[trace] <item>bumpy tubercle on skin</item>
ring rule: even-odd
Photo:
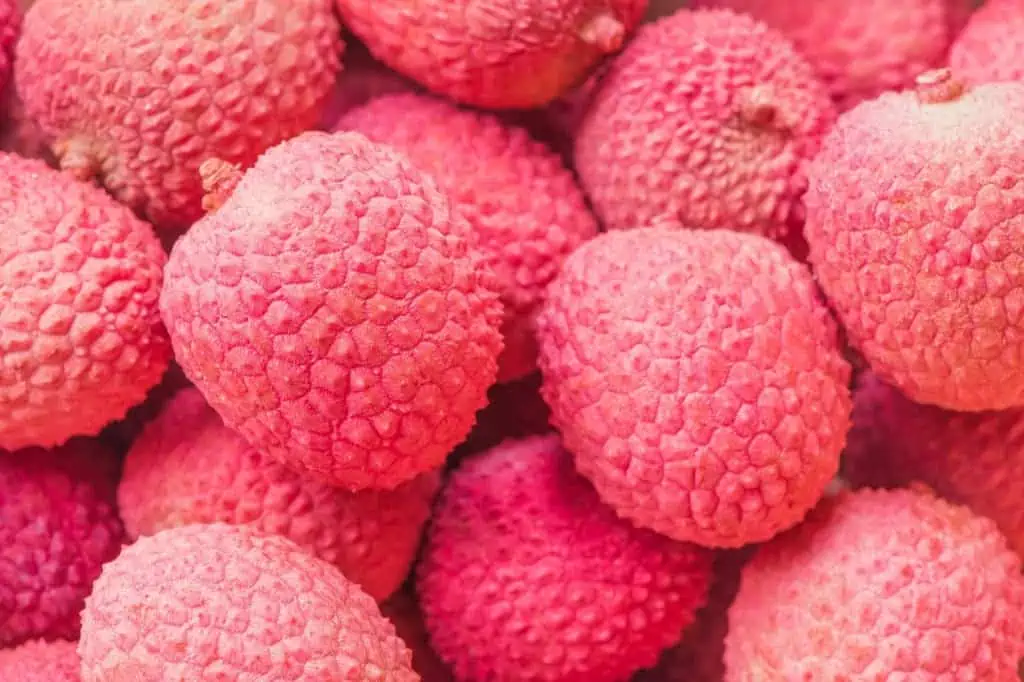
[[[237,186],[243,174],[241,166],[218,158],[210,158],[201,164],[199,171],[201,177],[204,194],[202,201],[202,208],[209,213],[221,207]]]
[[[926,71],[915,78],[915,91],[920,102],[928,104],[935,104],[953,101],[960,98],[966,91],[966,83],[955,76],[949,67]]]
[[[784,132],[791,130],[791,126],[779,104],[777,94],[772,86],[768,84],[759,84],[752,87],[746,88],[737,93],[737,116],[742,123],[754,128],[774,130]]]
[[[97,178],[101,170],[101,163],[94,142],[85,136],[73,135],[59,140],[52,145],[52,151],[61,170],[84,182],[90,182]]]
[[[579,36],[582,41],[597,48],[607,54],[613,53],[621,48],[625,40],[626,30],[624,24],[609,12],[603,11],[588,19],[582,26],[579,32]]]

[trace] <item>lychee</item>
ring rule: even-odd
[[[93,435],[143,400],[148,390],[159,382],[170,357],[170,345],[160,318],[158,304],[165,255],[151,227],[97,189],[35,161],[0,152],[0,312],[0,448],[12,450],[35,445],[48,447],[60,444],[77,435]]]
[[[1024,404],[1024,243],[1018,238],[1024,227],[1024,145],[1024,84],[1003,84],[968,87],[947,69],[922,74],[914,91],[886,94],[846,113],[826,140],[809,176],[806,235],[816,276],[846,329],[851,345],[858,349],[880,378],[902,390],[912,400],[961,411],[1001,409]]]
[[[448,0],[423,0],[411,3],[406,0],[336,0],[345,24],[363,41],[377,58],[437,93],[466,104],[492,108],[530,108],[545,105],[581,81],[602,58],[618,51],[642,17],[648,0],[488,0],[455,6]]]
[[[783,239],[800,228],[803,219],[802,196],[806,188],[805,163],[817,152],[822,138],[835,119],[835,110],[827,92],[810,67],[784,37],[750,18],[729,11],[683,11],[644,27],[605,73],[577,130],[575,161],[582,183],[604,225],[611,230],[645,227],[660,221],[674,221],[688,228],[726,228]]]
[[[954,679],[1017,682],[1017,664],[1024,652],[1024,584],[1019,560],[991,521],[920,490],[879,491],[865,490],[828,500],[812,512],[805,524],[761,548],[743,570],[739,592],[730,610],[725,659],[727,682],[762,682],[766,680],[910,680],[929,682]]]
[[[128,453],[117,497],[129,536],[151,535],[164,529],[186,524],[221,522],[253,526],[265,532],[282,535],[334,565],[376,599],[382,600],[398,589],[410,571],[440,478],[436,472],[424,474],[392,491],[369,490],[353,493],[332,487],[291,470],[260,453],[225,426],[196,389],[185,389],[173,397],[156,420],[147,426]]]
[[[616,682],[625,680],[635,671],[653,664],[662,650],[675,643],[706,598],[711,566],[710,552],[632,526],[601,503],[590,484],[573,469],[572,460],[555,435],[506,442],[461,464],[442,491],[417,573],[417,592],[433,646],[461,682],[507,681],[554,682]]]
[[[28,449],[15,452],[0,452],[0,647],[15,645],[34,638],[77,638],[80,624],[79,614],[102,565],[117,555],[123,539],[122,527],[115,508],[117,459],[95,442],[77,439],[55,450]],[[21,679],[0,675],[3,680]]]
[[[20,30],[21,20],[21,13],[15,0],[0,0],[0,94],[5,90],[12,70],[13,49]]]
[[[61,167],[84,179],[94,178],[119,199],[166,229],[186,227],[202,215],[199,166],[211,156],[248,166],[265,149],[316,125],[338,70],[342,43],[331,0],[39,0],[26,15],[21,39],[17,45],[16,84],[29,112],[51,139]]]
[[[0,678],[6,682],[80,682],[80,662],[76,650],[77,642],[62,640],[49,642],[40,640],[35,640],[11,649],[0,649]]]
[[[836,327],[816,289],[812,274],[776,243],[759,236],[723,230],[695,231],[664,226],[603,234],[574,252],[549,290],[547,303],[538,320],[545,397],[552,409],[552,423],[560,430],[582,473],[592,481],[603,499],[626,519],[678,539],[716,547],[732,547],[762,541],[799,522],[818,499],[837,470],[850,419],[849,367],[839,350]]]
[[[870,0],[853,3],[842,0],[818,0],[808,3],[794,3],[789,0],[695,0],[698,7],[729,9],[747,14],[784,34],[816,70],[841,108],[845,110],[864,100],[871,99],[886,91],[897,90],[912,84],[915,77],[922,72],[942,65],[950,45],[971,10],[972,0]]]
[[[263,534],[248,527],[214,524],[181,526],[139,540],[106,566],[85,606],[80,647],[83,682],[194,680],[309,682],[316,680],[378,680],[382,682],[419,682],[411,668],[411,654],[372,599],[327,562],[315,558],[284,537]]]
[[[950,65],[959,76],[976,83],[1024,80],[1024,66],[1019,57],[1024,49],[1024,0],[988,0],[985,4],[974,13],[951,47],[949,59]]]
[[[355,133],[307,133],[267,151],[242,178],[226,203],[191,228],[176,244],[167,267],[161,305],[180,366],[231,429],[236,430],[258,450],[328,482],[353,489],[372,487],[392,488],[442,464],[449,451],[466,437],[496,375],[502,308],[487,272],[474,259],[467,239],[468,227],[433,180],[396,152]]]
[[[408,94],[379,97],[342,117],[337,129],[358,131],[376,142],[392,146],[433,177],[450,196],[456,209],[468,220],[485,267],[498,275],[505,312],[504,350],[499,362],[499,381],[522,378],[536,369],[536,344],[533,332],[533,317],[547,287],[568,254],[597,232],[597,225],[572,174],[553,151],[531,138],[525,130],[505,124],[493,115],[465,110],[427,95]]]

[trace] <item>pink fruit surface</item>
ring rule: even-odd
[[[1019,57],[1024,47],[1024,0],[988,0],[985,4],[973,14],[967,24],[952,45],[949,58],[950,66],[962,77],[975,83],[1024,80],[1024,66]]]
[[[80,682],[80,662],[76,650],[77,643],[70,641],[58,641],[48,642],[40,640],[35,640],[14,648],[0,650],[0,678],[6,682]]]

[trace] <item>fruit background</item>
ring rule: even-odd
[[[269,0],[0,0],[0,682],[1018,682],[1024,645],[1024,0]]]

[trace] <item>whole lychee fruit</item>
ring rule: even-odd
[[[988,0],[971,17],[963,30],[953,43],[949,58],[950,65],[959,76],[976,83],[1024,80],[1024,66],[1019,57],[1024,49],[1024,0]]]
[[[309,478],[260,453],[225,426],[196,389],[184,389],[174,396],[154,422],[145,428],[128,453],[118,493],[119,506],[129,536],[135,538],[179,525],[220,522],[253,526],[265,532],[282,535],[334,565],[376,599],[382,600],[397,590],[409,573],[441,476],[430,472],[392,491],[369,490],[352,493]]]
[[[501,680],[508,682],[618,682],[654,663],[661,651],[675,643],[706,599],[711,567],[710,553],[633,526],[602,504],[590,484],[574,470],[571,458],[554,435],[507,442],[465,462],[451,476],[440,497],[417,571],[417,592],[433,646],[462,682]]]
[[[47,447],[62,444],[75,435],[95,435],[109,423],[124,416],[159,381],[169,361],[170,347],[159,313],[158,303],[165,255],[151,227],[99,190],[35,161],[0,152],[0,316],[0,448],[12,450],[35,445]]]
[[[77,643],[70,641],[57,641],[49,642],[36,640],[11,649],[0,649],[0,679],[10,682],[80,682],[80,662],[76,651]]]
[[[442,464],[449,451],[466,437],[496,375],[502,308],[489,277],[470,252],[467,226],[433,180],[396,152],[355,133],[307,133],[267,151],[244,176],[222,206],[191,228],[175,246],[167,266],[161,305],[179,364],[221,417],[256,448],[294,468],[351,489],[371,487],[392,488]]]
[[[602,58],[619,50],[644,13],[647,0],[488,0],[455,6],[448,0],[423,0],[411,3],[406,0],[336,0],[345,24],[363,41],[377,58],[437,93],[463,103],[490,108],[530,108],[545,105],[581,81]]]
[[[420,168],[432,175],[452,200],[455,207],[469,222],[484,265],[498,276],[505,311],[503,355],[499,358],[499,381],[522,378],[536,369],[536,346],[532,320],[547,287],[570,252],[597,233],[597,225],[570,170],[564,166],[559,156],[518,127],[504,124],[494,115],[464,110],[428,95],[407,94],[380,97],[340,118],[338,129],[360,132],[372,140],[398,149]]]
[[[80,647],[83,682],[193,680],[308,682],[323,680],[378,680],[382,682],[419,682],[411,667],[411,654],[372,599],[327,562],[314,558],[289,540],[242,526],[214,524],[182,526],[139,540],[106,566],[85,606]]]
[[[0,452],[0,647],[15,645],[34,638],[77,638],[80,625],[79,613],[103,564],[116,556],[121,547],[123,532],[115,507],[117,459],[95,442],[76,439],[55,450],[28,449],[15,452]],[[21,679],[0,675],[3,680]]]
[[[630,521],[674,538],[714,547],[735,547],[767,539],[797,523],[816,502],[837,470],[850,419],[849,367],[839,350],[836,327],[817,291],[811,273],[779,245],[763,237],[723,230],[695,231],[665,226],[602,234],[573,253],[549,291],[547,303],[538,320],[544,395],[552,410],[552,422],[560,431],[581,472],[592,481],[604,500]]]
[[[740,590],[730,610],[725,658],[727,682],[877,680],[905,679],[926,682],[955,679],[1017,682],[1017,663],[1024,653],[1024,583],[1019,560],[991,521],[920,490],[866,491],[841,494],[817,507],[802,526],[761,548],[743,570]]]
[[[339,68],[341,50],[340,28],[330,0],[39,0],[26,15],[21,39],[17,45],[16,84],[28,111],[51,139],[61,167],[84,179],[94,178],[120,200],[164,228],[185,228],[202,215],[199,166],[211,156],[247,166],[265,149],[316,125]]]
[[[644,27],[606,72],[577,130],[575,160],[580,179],[604,225],[611,230],[645,227],[660,221],[675,221],[688,228],[726,228],[783,239],[799,229],[803,219],[802,196],[806,188],[805,163],[817,152],[821,139],[835,119],[835,109],[826,91],[810,67],[785,38],[748,17],[726,11],[683,11]]]
[[[918,74],[943,64],[949,47],[971,10],[972,0],[870,0],[853,3],[842,0],[818,0],[808,3],[794,3],[789,0],[695,0],[696,7],[728,9],[747,14],[786,35],[816,70],[841,108],[845,110],[864,100],[871,99],[886,91],[899,89],[912,84]]]
[[[816,276],[847,331],[848,337],[881,379],[901,389],[912,400],[961,411],[1001,409],[1024,404],[1024,243],[1018,238],[1024,227],[1024,146],[1024,83],[967,87],[946,69],[922,74],[915,91],[886,94],[843,115],[813,165],[806,201],[808,216],[805,231]]]

